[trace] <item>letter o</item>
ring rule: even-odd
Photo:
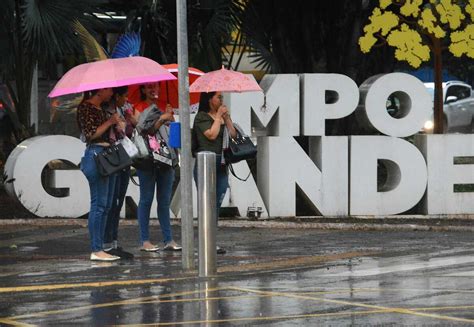
[[[415,134],[421,130],[425,122],[431,117],[433,104],[431,97],[422,82],[416,78],[408,74],[402,73],[392,73],[389,74],[372,77],[363,83],[360,88],[361,92],[361,98],[365,106],[365,111],[368,119],[373,126],[383,134],[396,137],[405,137]],[[401,117],[397,118],[391,117],[386,108],[386,103],[391,94],[396,94],[399,101],[399,109],[401,112]]]

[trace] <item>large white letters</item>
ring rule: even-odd
[[[411,76],[401,73],[373,76],[359,87],[347,77],[339,74],[266,75],[260,84],[265,93],[254,92],[225,94],[225,102],[230,107],[233,121],[238,123],[246,133],[258,138],[257,181],[251,175],[247,182],[241,182],[230,175],[230,189],[223,204],[237,207],[243,216],[249,207],[263,207],[263,217],[292,216],[296,214],[297,189],[301,191],[316,213],[326,216],[367,215],[394,215],[416,208],[418,213],[431,214],[474,214],[474,192],[456,192],[460,184],[474,184],[474,135],[416,135],[415,146],[401,138],[417,133],[432,113],[432,101],[422,82]],[[67,161],[77,166],[84,151],[84,144],[74,137],[55,135],[36,137],[22,142],[7,159],[5,188],[29,210],[41,217],[53,216],[74,217],[84,215],[89,209],[89,190],[86,178],[78,169],[53,170],[42,180],[41,173],[48,162],[58,159]],[[325,136],[325,121],[349,116],[354,110],[363,125],[388,136]],[[250,171],[246,162],[240,162],[233,167],[239,176],[246,177]],[[127,194],[138,204],[139,188],[130,182]],[[179,216],[180,192],[174,194],[172,212]],[[41,182],[53,189],[66,189],[61,198],[47,192]],[[156,200],[151,210],[151,217],[156,217]],[[388,103],[397,108],[387,108]]]
[[[416,147],[400,138],[381,136],[351,136],[351,187],[350,196],[351,202],[350,211],[351,215],[388,215],[400,213],[408,210],[418,203],[425,191],[427,179],[426,165],[423,157]],[[387,179],[381,190],[377,191],[377,165],[380,159],[387,169]]]
[[[258,186],[263,199],[271,216],[295,216],[296,202],[295,194],[297,184],[322,215],[340,216],[347,214],[348,199],[347,182],[348,162],[347,137],[323,137],[321,145],[314,144],[312,152],[315,157],[313,161],[292,137],[260,137],[258,141],[259,150],[257,161]],[[318,168],[315,163],[321,161],[322,169]],[[322,158],[318,147],[323,148]]]
[[[325,135],[325,119],[338,119],[350,115],[355,109],[359,101],[359,91],[355,82],[345,75],[335,74],[305,74],[301,76],[302,86],[302,131],[304,136],[321,136]],[[326,103],[326,91],[333,91],[337,95],[331,103]]]
[[[474,213],[474,198],[472,192],[454,192],[454,186],[457,184],[474,184],[474,166],[470,160],[469,162],[467,157],[474,158],[474,134],[467,135],[416,135],[416,143],[426,158],[428,165],[428,186],[427,195],[423,205],[423,214],[463,214]]]
[[[391,73],[393,74],[380,75],[372,77],[363,83],[360,88],[361,92],[361,102],[365,110],[366,115],[371,125],[381,132],[389,136],[404,137],[412,135],[421,130],[425,121],[430,118],[432,111],[432,102],[431,97],[423,84],[416,78],[410,75],[402,73]],[[387,101],[391,95],[395,96],[399,102],[399,111],[396,118],[391,117],[387,109]]]
[[[77,217],[86,214],[89,209],[89,188],[85,176],[78,170],[63,170],[58,173],[52,186],[69,189],[69,196],[63,197],[56,197],[47,193],[42,185],[41,177],[43,169],[51,160],[60,159],[68,161],[74,165],[78,165],[85,148],[84,144],[79,139],[68,136],[56,135],[52,136],[38,136],[24,141],[12,152],[7,161],[5,172],[9,181],[5,184],[7,192],[19,200],[26,209],[41,217]]]
[[[300,133],[300,117],[299,104],[300,100],[299,79],[297,75],[293,74],[286,75],[266,75],[262,80],[260,85],[265,92],[265,97],[261,92],[239,93],[233,93],[229,95],[229,105],[234,122],[238,122],[245,132],[250,135],[252,126],[264,133],[260,135],[283,136],[298,136]]]

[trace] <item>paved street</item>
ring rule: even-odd
[[[228,254],[218,256],[218,277],[208,280],[199,279],[196,272],[182,273],[180,253],[139,253],[137,225],[121,226],[120,236],[124,247],[135,254],[135,259],[116,263],[94,263],[89,261],[87,229],[79,226],[0,225],[0,324],[5,325],[189,325],[309,326],[322,325],[423,325],[427,326],[474,325],[474,253],[472,232],[394,231],[351,231],[308,229],[249,228],[224,227],[218,230],[218,243],[228,248]],[[156,225],[151,230],[155,241],[160,233]],[[180,236],[179,226],[173,226],[178,241]]]

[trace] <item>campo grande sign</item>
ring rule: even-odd
[[[415,135],[413,144],[402,138],[417,134],[432,115],[432,100],[425,87],[417,78],[401,73],[373,76],[359,87],[347,76],[336,74],[286,74],[265,76],[260,84],[264,92],[226,94],[225,102],[230,106],[233,119],[248,133],[258,138],[257,181],[251,177],[245,184],[231,176],[224,206],[237,206],[244,216],[248,207],[263,207],[263,216],[294,216],[296,211],[296,193],[298,187],[322,216],[372,215],[376,216],[400,214],[416,206],[418,214],[474,214],[474,192],[454,192],[454,184],[474,184],[474,165],[453,163],[456,157],[474,157],[474,134],[432,135]],[[53,216],[76,217],[86,214],[89,208],[89,191],[87,181],[79,170],[55,170],[47,181],[50,187],[68,189],[67,196],[56,197],[45,191],[41,181],[41,173],[48,162],[59,158],[78,165],[85,146],[78,139],[67,136],[54,135],[37,137],[26,140],[13,151],[6,164],[7,191],[14,196],[30,211],[41,217]],[[379,131],[384,135],[325,136],[325,122],[345,117],[356,110],[361,124]],[[401,118],[391,118],[386,109],[386,101],[394,93],[400,101]],[[387,169],[387,178],[383,186],[377,184],[377,163],[382,163]],[[249,168],[245,161],[233,166],[238,176],[247,176]],[[307,152],[295,141],[294,136],[308,136],[309,148]],[[139,188],[131,183],[127,194],[138,204]],[[179,217],[179,192],[175,192],[172,203],[172,211]],[[336,100],[326,104],[325,95],[330,91],[337,95]],[[156,217],[156,202],[151,213]]]

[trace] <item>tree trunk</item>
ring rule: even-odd
[[[33,134],[37,134],[39,129],[39,124],[38,91],[38,63],[34,64],[33,72],[31,81],[30,96],[30,123]]]
[[[442,76],[442,53],[440,40],[435,39],[433,43],[434,61],[434,83],[435,87],[434,92],[434,134],[443,134],[444,130],[444,124],[443,99]]]

